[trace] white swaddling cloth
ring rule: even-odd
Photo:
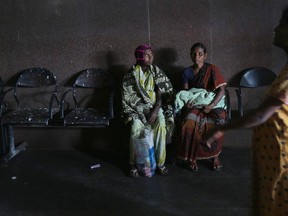
[[[188,90],[183,90],[179,92],[176,94],[175,105],[175,112],[178,113],[188,101],[193,102],[194,106],[199,108],[203,105],[207,105],[211,103],[215,96],[215,93],[213,92],[208,92],[207,90],[200,88],[192,88]],[[225,94],[218,103],[218,104],[213,107],[214,108],[220,108],[227,109],[225,101]]]

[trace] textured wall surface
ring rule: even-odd
[[[108,70],[113,74],[119,83],[123,74],[134,62],[134,49],[140,44],[151,44],[155,53],[155,61],[171,78],[174,85],[179,87],[179,74],[183,68],[190,65],[189,49],[194,42],[202,42],[208,46],[208,61],[217,65],[228,81],[238,72],[245,68],[256,66],[268,67],[277,73],[284,64],[286,59],[284,54],[280,49],[273,47],[273,29],[278,22],[283,6],[287,5],[287,0],[245,0],[241,1],[231,0],[128,0],[42,0],[35,1],[29,0],[1,0],[0,5],[0,41],[1,45],[0,52],[1,78],[8,83],[12,76],[24,69],[32,67],[46,67],[56,74],[59,84],[63,85],[75,73],[85,68],[96,67]],[[54,145],[60,147],[70,147],[82,141],[83,130],[65,130],[53,129],[49,130],[25,129],[16,130],[16,140],[27,140],[34,146],[45,146]],[[251,107],[257,105],[260,93],[256,91],[245,92],[244,106]],[[106,142],[105,138],[101,137],[102,132],[96,136],[94,131],[95,136],[92,140],[99,143]],[[231,88],[232,106],[236,106],[236,96]],[[115,139],[122,134],[111,130],[103,134],[115,133]],[[84,135],[89,137],[92,133]]]

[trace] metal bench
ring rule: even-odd
[[[114,116],[113,108],[114,94],[114,83],[111,75],[107,72],[100,69],[92,68],[81,71],[77,74],[74,82],[72,88],[71,88],[64,92],[60,102],[61,118],[63,121],[63,126],[66,127],[107,127],[110,125],[110,121]],[[72,96],[74,104],[71,109],[71,103],[67,103],[69,93],[71,97]]]
[[[2,112],[1,121],[1,125],[3,129],[4,139],[3,148],[8,147],[9,149],[7,154],[3,156],[2,160],[6,162],[17,154],[27,146],[26,142],[22,143],[16,146],[14,138],[14,127],[44,127],[48,126],[49,120],[53,119],[54,114],[59,111],[59,102],[57,96],[58,92],[57,87],[57,80],[55,75],[47,69],[37,67],[39,68],[32,68],[24,70],[18,73],[13,89],[14,97],[6,98],[10,94],[5,93],[1,99],[7,101],[7,111]]]
[[[14,132],[14,128],[18,127],[67,128],[105,128],[109,126],[111,121],[114,117],[114,82],[112,76],[106,71],[94,68],[83,70],[71,77],[72,83],[67,90],[63,89],[63,95],[59,98],[59,93],[56,76],[50,71],[44,68],[32,68],[21,71],[17,75],[12,88],[5,92],[1,91],[1,105],[3,100],[7,101],[7,108],[5,112],[1,110],[1,128],[3,133],[2,140],[2,145],[4,154],[0,155],[3,162],[7,162],[21,151],[26,148],[27,143],[23,142],[19,144],[15,144]],[[8,91],[14,92],[14,97],[9,97]],[[0,79],[0,87],[3,85]]]

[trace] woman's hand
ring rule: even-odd
[[[188,109],[192,109],[194,105],[193,101],[191,101],[193,100],[189,101],[185,104],[185,108]]]
[[[212,144],[215,140],[216,140],[220,138],[222,135],[223,137],[223,131],[222,131],[217,128],[214,128],[210,130],[205,134],[203,141],[203,143],[207,145],[210,149]]]
[[[209,113],[213,108],[213,106],[209,105],[202,105],[203,110],[205,113]]]
[[[153,108],[152,109],[149,114],[147,120],[147,124],[152,125],[155,123],[158,113],[162,104],[162,93],[158,87],[156,87],[156,101]]]
[[[148,116],[147,120],[147,124],[152,125],[155,123],[158,113],[159,109],[156,109],[154,107]]]

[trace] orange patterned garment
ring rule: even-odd
[[[280,109],[275,112],[266,122],[254,128],[253,139],[253,180],[254,192],[253,196],[254,200],[253,205],[254,215],[261,216],[272,216],[288,215],[288,65],[286,65],[271,86],[267,93],[268,95],[278,99],[283,102],[283,104]]]

